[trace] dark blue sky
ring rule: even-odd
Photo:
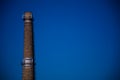
[[[0,3],[0,60],[0,80],[22,80],[22,68],[21,64],[23,56],[23,43],[24,29],[22,17],[24,11],[32,11],[34,19],[34,38],[35,50],[36,72],[36,80],[120,80],[120,23],[120,9],[119,5],[120,5],[118,0],[21,0],[17,1],[13,0],[1,0]]]

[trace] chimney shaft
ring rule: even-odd
[[[23,71],[22,80],[34,80],[34,54],[33,39],[33,28],[32,30],[33,26],[32,20],[33,22],[32,13],[30,12],[25,12],[23,16],[24,24],[24,52],[23,67]]]

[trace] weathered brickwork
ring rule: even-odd
[[[34,73],[32,72],[34,72],[32,67],[23,67],[23,78],[21,79],[26,80],[34,80]]]
[[[32,32],[32,23],[30,22],[25,22],[24,27],[25,25],[24,30],[24,57],[33,57],[33,40],[32,37],[33,39]]]
[[[33,43],[33,31],[32,26],[33,28],[32,19],[32,13],[30,12],[25,12],[24,17],[23,15],[24,23],[24,54],[23,65],[22,80],[34,80],[34,58]]]

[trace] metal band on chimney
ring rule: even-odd
[[[27,67],[31,67],[33,64],[33,59],[31,58],[24,58],[23,61],[23,66]]]
[[[23,22],[31,22],[31,20],[26,20]]]

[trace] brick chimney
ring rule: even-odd
[[[33,20],[32,13],[30,12],[25,12],[23,16],[24,24],[24,54],[23,63],[23,67],[22,65],[23,69],[22,80],[34,80],[34,54],[33,39]]]

